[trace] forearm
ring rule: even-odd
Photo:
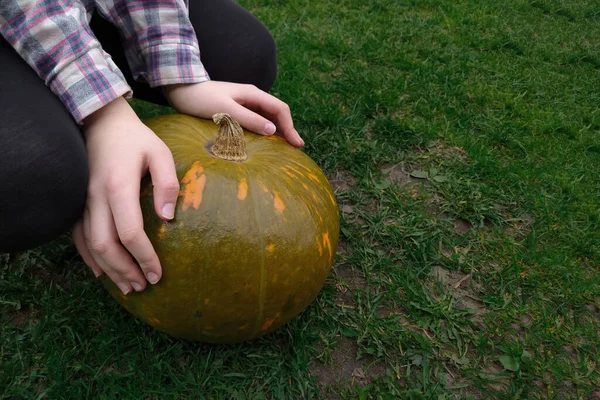
[[[199,49],[196,35],[188,17],[187,1],[181,0],[158,0],[150,2],[139,0],[97,0],[98,11],[108,20],[118,27],[124,39],[124,47],[128,61],[135,79],[148,82],[151,87],[163,86],[171,84],[198,83],[209,79],[208,75],[201,62]]]
[[[36,72],[49,88],[60,98],[77,122],[81,123],[84,118],[119,97],[130,94],[131,90],[122,74],[109,56],[105,53],[89,28],[85,7],[78,0],[1,0],[0,5],[0,32],[13,47]]]

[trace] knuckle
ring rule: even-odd
[[[132,228],[126,229],[121,232],[120,231],[119,237],[122,243],[126,246],[136,242],[140,238],[142,231],[142,229],[135,227],[136,228]]]
[[[149,256],[144,258],[138,259],[138,263],[139,263],[141,269],[146,273],[151,272],[155,272],[158,268],[158,261],[157,257],[153,256]]]
[[[180,188],[179,182],[175,179],[165,179],[157,183],[157,185],[160,189],[161,190],[169,193],[178,192]]]
[[[158,156],[159,157],[167,159],[172,159],[172,153],[171,151],[165,143],[157,137],[157,141],[153,149],[154,154]]]
[[[106,181],[105,187],[108,193],[110,194],[114,194],[118,193],[122,189],[124,185],[123,184],[119,179],[112,178]]]
[[[90,242],[90,250],[94,253],[98,255],[102,255],[106,254],[109,250],[110,249],[110,245],[107,241],[103,240],[95,239],[91,239]]]
[[[141,275],[138,269],[134,267],[128,267],[128,268],[120,273],[121,277],[126,281],[138,281],[138,280],[142,281],[140,278]]]

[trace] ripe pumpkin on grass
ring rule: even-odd
[[[147,178],[142,184],[141,201],[145,229],[161,261],[163,276],[158,284],[149,286],[142,292],[123,295],[110,279],[103,277],[102,282],[111,295],[130,313],[159,330],[178,338],[214,343],[234,343],[252,339],[273,331],[303,311],[319,293],[331,268],[339,237],[339,216],[337,204],[328,180],[319,167],[304,153],[277,136],[265,137],[243,130],[228,114],[216,114],[213,121],[182,115],[167,115],[153,118],[145,122],[172,150],[180,183],[180,193],[173,221],[164,222],[155,215],[151,183]]]

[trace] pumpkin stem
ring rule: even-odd
[[[213,120],[219,127],[218,135],[211,149],[211,151],[215,156],[228,161],[243,161],[247,159],[246,146],[243,131],[238,122],[233,119],[229,114],[223,113],[218,113],[213,116]]]

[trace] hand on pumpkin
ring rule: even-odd
[[[243,127],[258,134],[271,135],[277,130],[292,145],[296,147],[302,147],[304,142],[294,127],[289,106],[284,102],[252,85],[215,81],[207,81],[202,83],[190,84],[168,85],[163,88],[163,92],[171,104],[178,112],[203,118],[211,119],[215,113],[228,113]]]
[[[132,290],[141,291],[146,287],[146,280],[155,284],[161,277],[161,266],[152,245],[144,231],[139,196],[141,179],[149,169],[154,187],[155,207],[157,214],[166,221],[172,218],[179,190],[179,185],[171,152],[161,140],[140,121],[125,99],[119,98],[94,113],[84,121],[84,132],[89,161],[90,177],[88,188],[88,196],[83,218],[73,229],[73,238],[80,255],[98,277],[104,272],[126,294]]]

